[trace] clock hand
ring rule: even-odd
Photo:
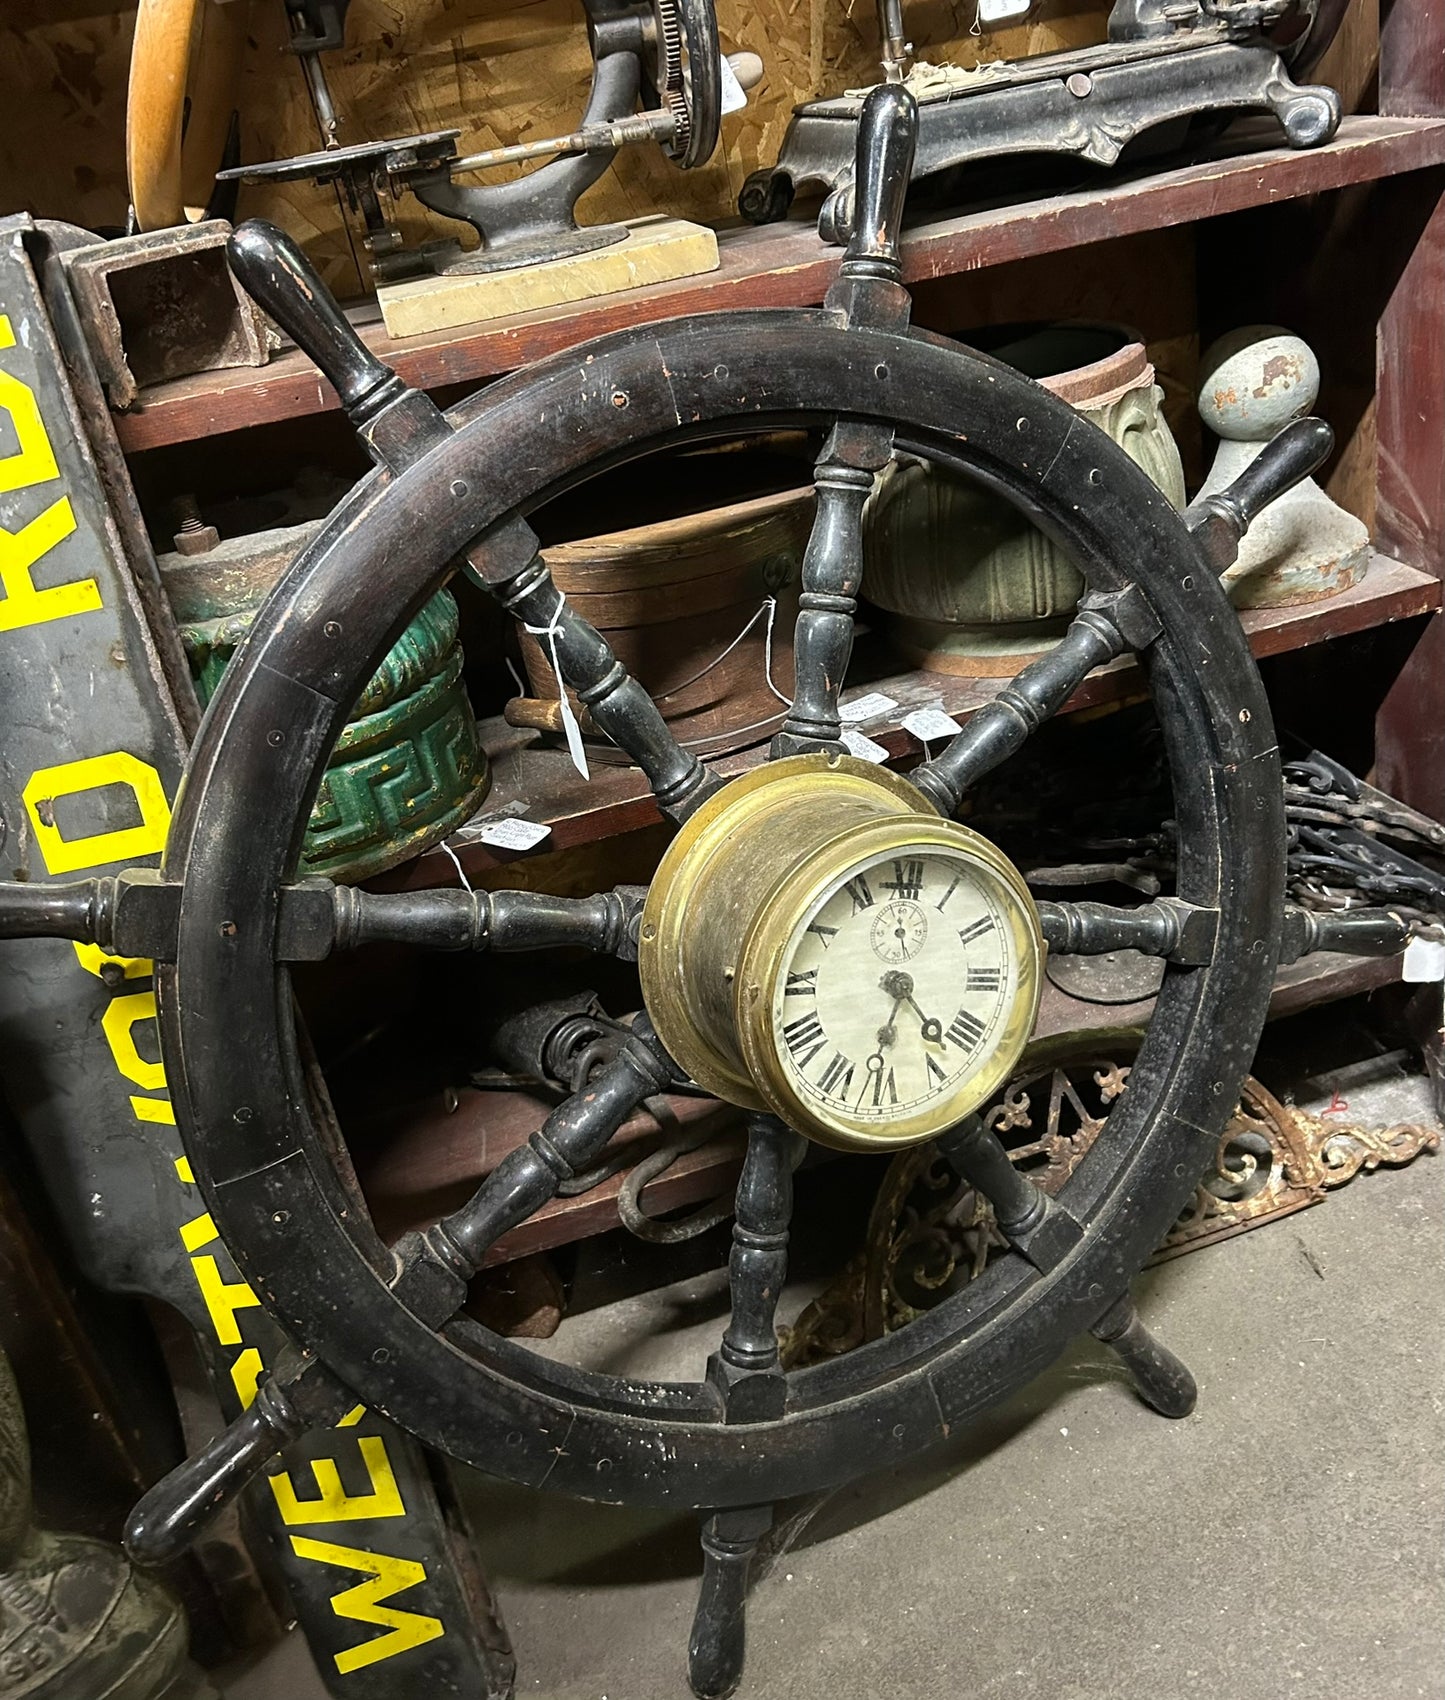
[[[904,1000],[908,1002],[922,1023],[922,1037],[927,1042],[943,1044],[943,1032],[941,1023],[938,1019],[926,1016],[911,995]]]
[[[913,996],[914,984],[912,976],[905,972],[895,970],[885,973],[880,980],[880,988],[895,998],[894,1015],[900,1003],[907,1002],[919,1018],[922,1025],[922,1036],[926,1042],[943,1044],[943,1031],[941,1022],[934,1018],[925,1016]]]

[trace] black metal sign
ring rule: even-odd
[[[45,263],[46,234],[23,215],[0,221],[0,696],[0,877],[44,882],[155,864],[164,843],[187,744],[131,558],[138,540],[108,497],[93,449],[120,467],[108,419],[56,265]],[[151,964],[54,939],[0,943],[0,1034],[6,1095],[87,1275],[107,1289],[145,1294],[175,1306],[199,1333],[228,1419],[246,1407],[283,1338],[237,1270],[197,1194],[177,1131],[156,1034]],[[286,1453],[284,1467],[252,1487],[250,1512],[272,1545],[324,1681],[340,1700],[388,1700],[399,1693],[476,1698],[510,1694],[511,1662],[483,1580],[420,1447],[388,1423],[359,1406],[334,1430],[306,1436]]]

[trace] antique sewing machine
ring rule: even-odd
[[[506,270],[584,253],[622,241],[629,227],[618,223],[579,228],[574,207],[624,145],[652,141],[683,170],[704,164],[716,147],[727,88],[741,105],[738,92],[761,76],[761,61],[741,54],[724,70],[711,0],[583,0],[595,73],[579,127],[567,134],[461,156],[456,129],[342,146],[338,138],[339,120],[320,56],[342,45],[347,0],[287,0],[292,49],[300,61],[325,146],[315,153],[221,171],[217,181],[334,183],[365,227],[364,245],[377,280]],[[472,226],[480,241],[474,250],[450,240],[408,250],[390,209],[408,191],[432,211]],[[460,184],[457,178],[535,158],[548,163],[508,182],[480,186]]]
[[[884,80],[906,83],[919,103],[919,130],[914,182],[987,160],[1054,153],[1112,166],[1127,145],[1151,132],[1168,145],[1189,122],[1241,111],[1266,111],[1276,116],[1291,147],[1307,149],[1330,140],[1339,125],[1342,107],[1333,89],[1296,82],[1317,64],[1339,24],[1347,0],[1116,0],[1108,20],[1107,40],[1096,46],[967,68],[912,63],[899,0],[878,0]],[[756,224],[784,218],[798,192],[822,192],[820,233],[841,243],[848,239],[857,125],[866,89],[796,107],[776,165],[750,174],[739,196],[740,213]]]

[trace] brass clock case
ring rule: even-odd
[[[733,781],[688,821],[660,862],[642,918],[638,963],[647,1009],[666,1048],[702,1088],[740,1106],[771,1111],[817,1141],[843,1149],[890,1150],[935,1136],[982,1102],[1008,1078],[1034,1026],[1044,948],[1032,899],[1016,870],[985,838],[940,816],[920,791],[892,772],[847,756],[815,754],[773,762]],[[1018,992],[986,1065],[973,1073],[960,1091],[935,1101],[913,1116],[880,1125],[819,1111],[795,1093],[781,1065],[772,1033],[775,985],[806,917],[862,863],[908,849],[949,853],[967,863],[1000,897],[1019,974]]]
[[[956,1124],[1009,1081],[1034,1029],[1041,991],[1044,945],[1033,900],[1016,868],[986,839],[971,829],[933,814],[884,819],[832,837],[779,881],[760,911],[746,944],[738,982],[738,1030],[744,1059],[771,1107],[794,1127],[823,1144],[846,1150],[893,1150],[933,1138]],[[1005,921],[1007,944],[1017,970],[1017,989],[991,1042],[986,1060],[951,1091],[932,1099],[913,1115],[880,1121],[851,1115],[843,1108],[823,1110],[797,1095],[782,1064],[774,1030],[782,1018],[774,995],[802,931],[826,898],[854,875],[883,858],[941,853],[966,865],[980,883],[989,886]]]

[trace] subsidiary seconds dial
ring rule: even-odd
[[[1016,1054],[1016,1012],[1024,1002],[1031,1025],[1033,977],[1019,957],[1018,898],[992,868],[950,847],[924,845],[875,857],[849,871],[817,897],[789,939],[773,994],[772,1044],[789,1092],[824,1123],[886,1133],[899,1124],[929,1123],[938,1132],[968,1112],[970,1083],[987,1076],[989,1092],[1000,1048]]]

